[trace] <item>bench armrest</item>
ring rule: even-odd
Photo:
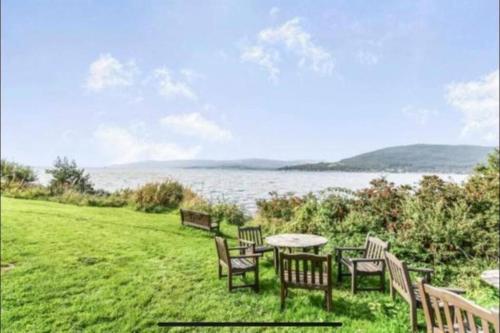
[[[467,292],[463,289],[459,288],[447,287],[443,287],[442,289],[449,291],[456,294],[462,295],[466,293]]]

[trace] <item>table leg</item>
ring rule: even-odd
[[[278,247],[274,247],[274,262],[275,270],[278,275],[279,272],[279,249]]]
[[[314,253],[317,254],[319,254],[319,246],[314,246],[313,250],[314,248]]]

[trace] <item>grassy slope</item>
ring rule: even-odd
[[[103,208],[81,207],[46,202],[2,198],[2,264],[14,263],[14,268],[2,274],[2,299],[1,328],[5,332],[64,331],[140,331],[157,330],[155,324],[159,321],[279,321],[304,321],[341,320],[344,324],[343,332],[403,332],[408,330],[407,306],[402,301],[392,302],[389,296],[374,292],[350,296],[348,284],[334,289],[334,311],[330,315],[322,309],[323,294],[298,291],[291,292],[285,312],[279,312],[279,285],[268,257],[261,264],[261,293],[257,294],[244,290],[228,294],[225,279],[217,280],[215,248],[211,236],[204,232],[180,226],[178,215],[172,214],[144,214],[125,208]],[[234,236],[234,229],[226,226],[224,233]],[[254,333],[263,329],[247,329]]]

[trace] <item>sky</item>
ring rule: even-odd
[[[2,0],[1,17],[1,157],[35,166],[48,166],[59,156],[68,156],[84,166],[100,166],[146,160],[264,158],[288,160],[319,160],[332,161],[384,147],[418,143],[498,145],[499,71],[499,1],[489,1],[346,1],[251,1],[247,0],[120,1],[32,1]]]

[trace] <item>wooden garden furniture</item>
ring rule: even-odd
[[[271,236],[265,238],[266,243],[274,247],[274,251],[275,267],[277,274],[279,271],[279,266],[280,262],[279,259],[280,249],[286,249],[290,252],[297,249],[304,252],[308,252],[312,248],[315,254],[319,254],[319,248],[328,242],[326,238],[321,236],[310,234],[279,234]]]
[[[371,237],[368,233],[365,243],[363,247],[340,247],[335,249],[335,253],[338,266],[338,282],[342,282],[343,276],[351,275],[351,290],[354,295],[359,290],[376,290],[385,291],[385,264],[384,251],[389,249],[389,244],[375,237]],[[376,288],[358,288],[358,277],[362,276],[379,276],[380,280],[380,286]],[[360,253],[360,257],[345,257],[343,253],[349,251],[353,252],[355,251]],[[347,266],[348,272],[342,272],[342,266]]]
[[[240,246],[247,246],[254,245],[254,249],[255,253],[261,253],[263,254],[267,252],[273,252],[273,247],[265,245],[263,242],[261,226],[247,226],[243,227],[238,227],[238,237]]]
[[[231,293],[232,289],[249,287],[253,288],[255,292],[259,292],[259,258],[262,254],[254,253],[253,246],[241,247],[242,246],[228,248],[227,240],[221,237],[216,236],[215,241],[218,258],[218,278],[228,276],[228,289]],[[233,285],[233,276],[241,276],[245,277],[246,272],[254,272],[254,284]],[[222,274],[223,268],[227,269],[227,275]],[[230,251],[237,251],[238,255],[232,255]],[[245,254],[240,254],[241,249],[245,251]]]
[[[187,225],[193,227],[198,228],[212,232],[219,233],[219,224],[216,222],[214,222],[209,214],[202,212],[184,209],[180,209],[181,223],[183,225]]]
[[[405,301],[409,304],[410,310],[410,318],[411,328],[414,333],[418,330],[417,317],[417,309],[422,307],[420,296],[417,284],[412,282],[410,272],[416,272],[423,275],[423,281],[430,284],[433,271],[432,269],[422,268],[415,268],[407,266],[405,262],[400,260],[394,255],[386,251],[385,253],[386,265],[390,278],[390,293],[392,298],[395,299],[395,292],[401,295]],[[457,293],[463,293],[464,291],[460,289],[446,288],[446,290]]]
[[[331,255],[322,256],[314,254],[304,253],[285,253],[281,252],[279,256],[280,263],[281,301],[281,309],[283,310],[285,306],[285,299],[288,294],[288,288],[297,288],[309,290],[315,290],[324,291],[325,297],[325,302],[327,311],[331,311],[332,305],[332,280]]]
[[[496,333],[500,333],[499,315],[498,311],[485,309],[474,304],[461,296],[442,288],[437,288],[425,283],[424,281],[419,281],[418,287],[426,322],[427,333],[488,333],[492,332]]]

